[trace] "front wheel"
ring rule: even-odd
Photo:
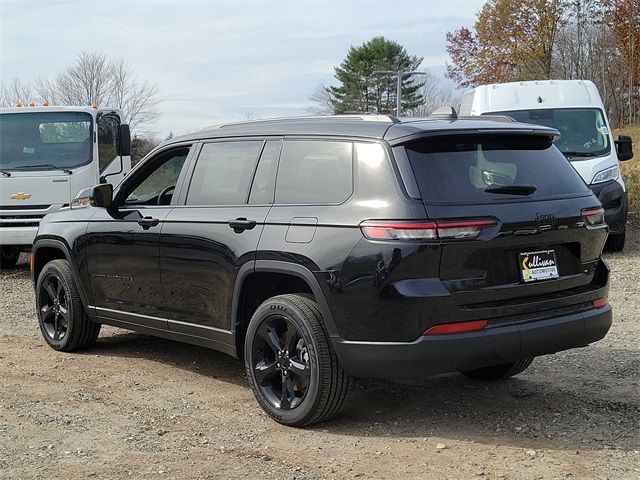
[[[58,259],[46,264],[39,275],[36,287],[36,302],[39,325],[43,336],[48,345],[57,350],[68,352],[90,347],[97,341],[101,325],[89,320],[81,301],[78,289],[71,269],[67,261]]]
[[[248,327],[245,343],[245,368],[250,385],[259,404],[268,415],[279,423],[290,426],[304,426],[328,420],[339,412],[346,396],[351,379],[341,367],[322,324],[322,316],[315,301],[302,295],[288,294],[274,297],[261,304],[253,315]]]
[[[511,362],[503,364],[490,366],[461,372],[464,375],[469,378],[485,381],[496,381],[505,379],[509,377],[517,375],[521,373],[531,365],[533,358],[527,358],[515,362]]]
[[[2,246],[0,249],[0,269],[5,269],[14,267],[18,261],[20,256],[20,249],[16,247]]]

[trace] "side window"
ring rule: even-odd
[[[146,162],[149,168],[142,171],[140,176],[136,175],[129,183],[125,184],[122,194],[125,198],[124,205],[169,205],[177,182],[181,171],[187,157],[189,150],[188,148],[180,148],[178,149],[160,153],[157,157]]]
[[[340,203],[347,199],[352,193],[352,147],[352,143],[336,141],[284,141],[277,177],[275,203],[280,204],[307,204]]]
[[[233,205],[246,203],[250,185],[259,155],[263,145],[263,141],[229,141],[204,144],[195,167],[186,200],[187,205]]]
[[[99,171],[102,172],[117,155],[117,147],[116,147],[118,127],[118,119],[111,115],[105,115],[100,118],[97,123],[98,138]]]
[[[267,141],[260,158],[253,181],[249,198],[249,204],[266,204],[273,203],[275,180],[279,156],[282,144],[279,139],[274,141]]]

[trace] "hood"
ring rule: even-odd
[[[29,172],[21,172],[11,171],[11,177],[0,177],[0,206],[19,207],[37,205],[69,204],[71,195],[71,176],[62,172],[58,173],[49,171]]]

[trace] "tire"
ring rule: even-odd
[[[625,244],[626,236],[626,229],[622,229],[624,230],[620,233],[616,234],[610,234],[605,245],[605,250],[611,252],[622,252],[624,248]]]
[[[70,267],[68,261],[58,259],[50,262],[45,265],[40,274],[36,286],[36,301],[38,320],[42,335],[49,346],[56,350],[69,352],[87,348],[93,345],[98,337],[101,325],[90,321],[82,304],[77,285]]]
[[[534,358],[528,358],[513,362],[460,372],[466,377],[478,380],[487,381],[498,381],[517,375],[527,369],[531,364]]]
[[[2,270],[15,267],[15,266],[19,259],[21,252],[19,248],[14,247],[2,246],[0,249],[0,268]]]
[[[306,426],[328,420],[339,413],[347,394],[351,379],[340,365],[326,333],[319,308],[315,301],[300,294],[287,294],[273,297],[262,303],[254,313],[249,324],[245,340],[245,368],[249,383],[260,406],[275,421],[288,426]]]

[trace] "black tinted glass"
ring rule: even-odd
[[[352,193],[352,143],[333,141],[290,141],[284,143],[279,166],[276,190],[276,203],[283,204],[340,203],[347,199]]]
[[[250,185],[255,169],[258,156],[263,145],[263,141],[240,141],[236,142],[229,142],[209,143],[204,145],[199,156],[192,178],[187,198],[187,204],[194,205],[229,205],[246,203]]]
[[[249,199],[249,204],[265,204],[273,202],[275,178],[276,174],[279,155],[282,141],[268,141],[265,146],[261,155],[260,160],[254,178]]]
[[[518,199],[536,199],[589,193],[587,186],[568,161],[546,137],[514,135],[460,135],[458,136],[433,137],[410,143],[405,147],[423,199],[428,202],[453,204],[490,203]],[[533,194],[525,194],[528,187],[535,187]],[[520,195],[508,194],[520,191]]]

